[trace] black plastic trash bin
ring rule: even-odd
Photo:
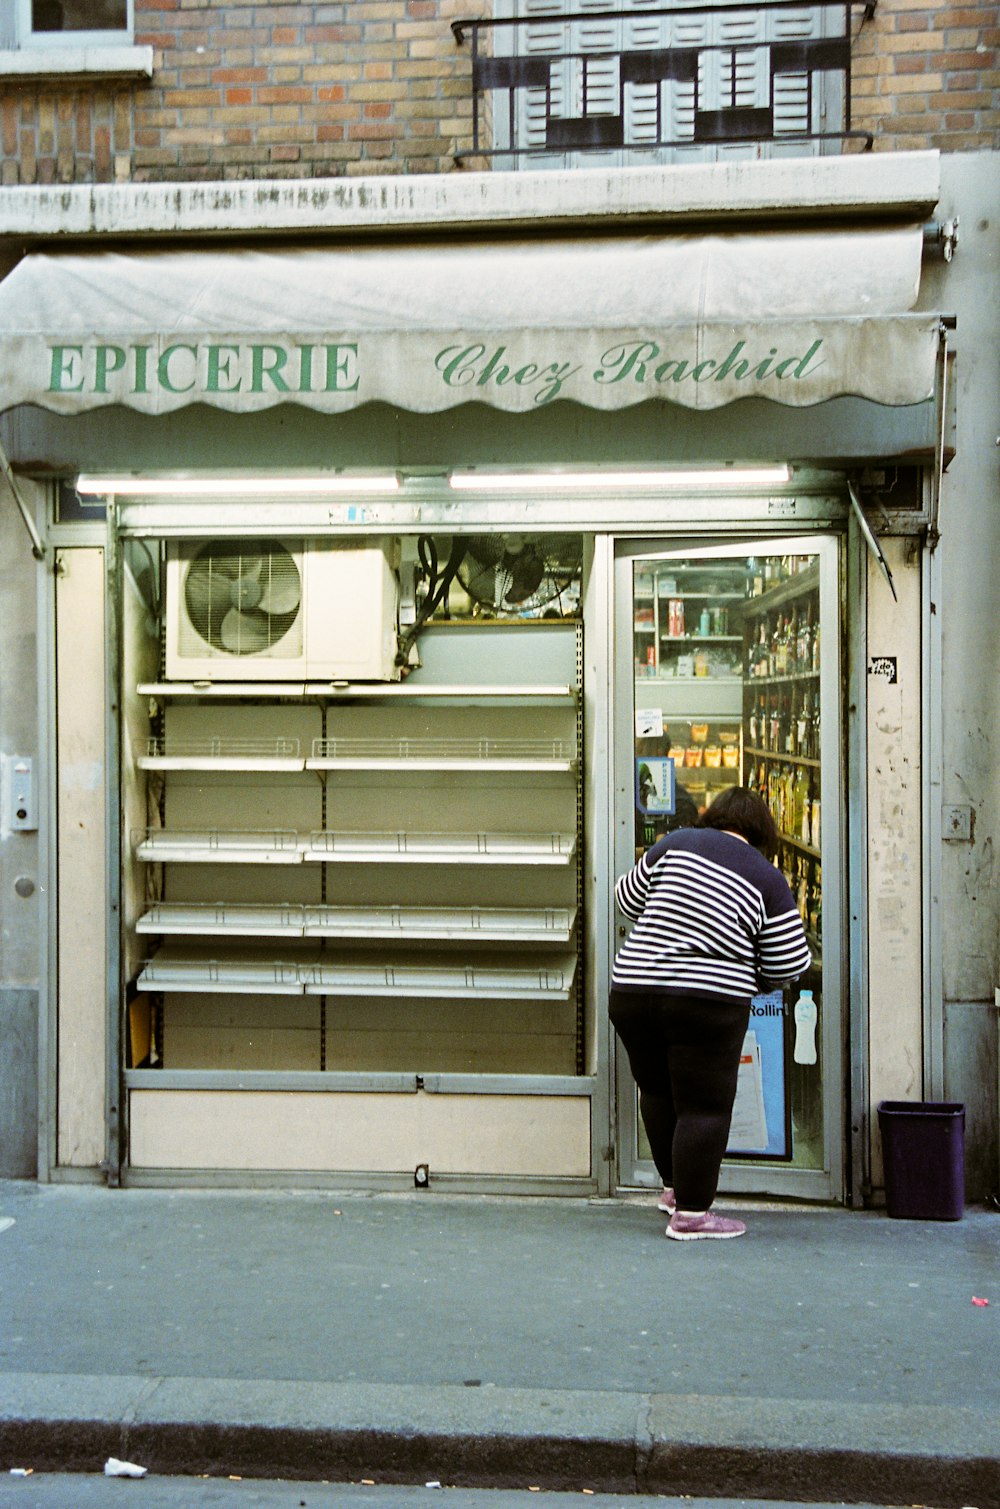
[[[964,1210],[964,1149],[965,1105],[960,1103],[883,1101],[877,1107],[883,1147],[887,1212],[893,1218],[933,1220],[960,1220]]]

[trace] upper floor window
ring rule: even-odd
[[[657,0],[496,0],[492,19],[452,23],[472,52],[473,146],[459,157],[490,156],[494,167],[587,167],[736,160],[840,151],[848,139],[871,146],[869,134],[850,129],[850,69],[853,34],[875,5],[869,0]]]
[[[148,79],[153,73],[153,47],[134,45],[134,0],[0,0],[0,82],[68,78]]]
[[[132,37],[132,0],[17,0],[17,40],[21,46],[36,45],[60,46],[129,43]]]

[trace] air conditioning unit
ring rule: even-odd
[[[166,577],[166,674],[169,679],[251,681],[295,679],[390,681],[400,674],[396,664],[397,579],[394,567],[394,542],[382,539],[365,543],[263,539],[168,542]]]

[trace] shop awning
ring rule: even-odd
[[[428,414],[472,401],[512,412],[529,412],[558,398],[612,411],[654,397],[695,409],[711,409],[751,395],[798,407],[849,394],[892,406],[917,404],[933,397],[939,321],[935,314],[912,314],[919,287],[922,232],[914,227],[574,240],[420,243],[316,247],[29,254],[0,285],[0,411],[23,403],[70,415],[114,404],[157,415],[199,403],[242,414],[288,402],[335,414],[374,400]]]

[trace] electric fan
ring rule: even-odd
[[[472,537],[468,542],[464,560],[458,571],[459,581],[472,600],[486,610],[521,616],[543,616],[543,610],[554,604],[556,614],[573,612],[577,607],[582,555],[581,536],[557,534],[529,536],[498,534]]]

